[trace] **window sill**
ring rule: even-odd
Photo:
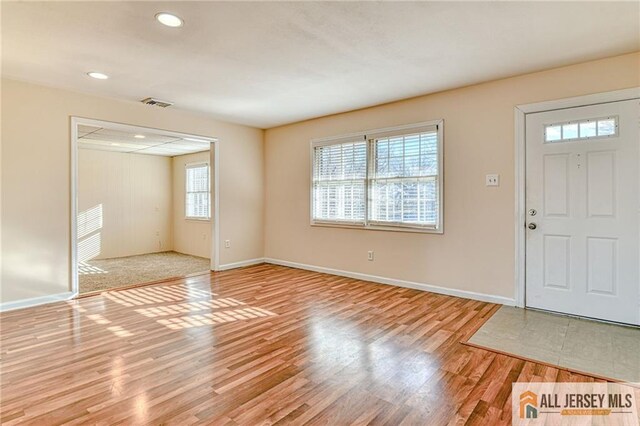
[[[402,232],[411,233],[434,234],[444,234],[443,228],[435,228],[411,226],[410,225],[404,226],[367,225],[362,225],[346,223],[325,222],[311,221],[310,225],[317,227],[342,228],[362,230],[373,231]]]
[[[203,218],[189,217],[185,217],[186,222],[187,221],[202,222],[210,222],[211,220],[211,218]]]

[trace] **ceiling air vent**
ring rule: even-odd
[[[140,101],[143,103],[149,105],[165,108],[170,106],[174,104],[171,102],[164,101],[149,97],[142,100]]]

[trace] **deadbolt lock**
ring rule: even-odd
[[[530,209],[528,213],[529,213],[530,216],[535,216],[537,213],[538,212],[534,209]]]

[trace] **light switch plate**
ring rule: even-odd
[[[499,174],[487,174],[486,177],[486,186],[499,186]]]

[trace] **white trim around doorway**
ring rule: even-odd
[[[104,127],[136,133],[153,132],[169,136],[190,137],[210,141],[210,162],[212,170],[210,174],[212,197],[211,225],[212,229],[211,247],[212,251],[210,268],[213,272],[219,270],[219,191],[219,142],[218,138],[132,125],[72,116],[70,124],[71,143],[70,210],[70,224],[71,228],[70,237],[71,262],[70,266],[71,284],[71,298],[76,297],[79,293],[78,267],[77,260],[77,216],[78,164],[78,125],[84,125]]]
[[[525,168],[526,160],[525,156],[526,138],[526,115],[534,113],[607,103],[636,99],[640,99],[640,87],[631,88],[608,92],[604,92],[582,96],[528,104],[518,105],[514,108],[515,120],[515,243],[515,305],[523,309],[526,305],[525,295],[526,291],[525,274],[526,242],[525,224],[526,218],[526,172]]]

